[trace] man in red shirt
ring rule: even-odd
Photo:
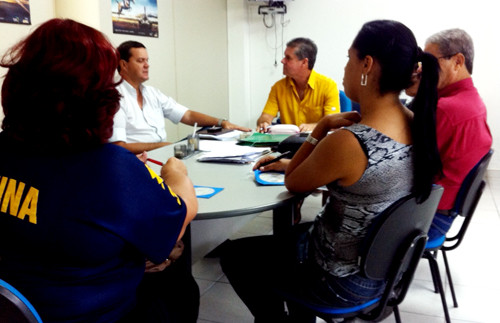
[[[435,217],[429,233],[430,240],[444,234],[448,231],[454,219],[454,215],[448,215],[448,211],[453,207],[456,197],[462,183],[469,172],[491,148],[492,138],[487,122],[486,107],[473,83],[471,76],[473,68],[474,51],[472,39],[465,31],[458,29],[452,29],[439,32],[428,38],[424,50],[437,58],[441,69],[438,86],[438,103],[436,113],[436,126],[438,146],[443,166],[443,176],[435,183],[444,187],[444,192]]]

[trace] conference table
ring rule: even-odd
[[[198,211],[195,221],[216,219],[240,216],[257,213],[269,210],[273,210],[273,234],[279,234],[285,231],[293,225],[294,211],[294,204],[304,197],[288,192],[284,185],[270,185],[266,186],[258,184],[255,180],[251,163],[245,164],[202,162],[196,160],[208,152],[202,150],[211,149],[215,144],[218,148],[227,144],[227,150],[233,151],[240,146],[232,146],[235,142],[218,142],[211,140],[200,140],[199,149],[201,150],[181,160],[185,163],[190,178],[195,186],[223,189],[208,198],[198,198]],[[148,157],[156,161],[165,162],[174,155],[174,146],[187,143],[182,141],[148,152]],[[149,166],[160,175],[161,166],[154,163],[148,162]],[[185,240],[190,240],[189,236]]]

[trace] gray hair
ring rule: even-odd
[[[474,52],[474,48],[472,38],[463,30],[456,28],[454,29],[450,29],[439,32],[431,36],[427,39],[426,44],[432,43],[437,45],[443,57],[450,57],[458,53],[462,53],[465,58],[465,65],[469,73],[472,74],[473,68]]]

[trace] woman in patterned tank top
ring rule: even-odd
[[[230,243],[221,260],[222,267],[233,287],[259,322],[292,320],[299,322],[314,322],[314,315],[287,304],[290,312],[284,313],[283,301],[272,289],[273,284],[285,284],[303,297],[309,297],[332,304],[356,306],[381,294],[385,284],[367,278],[360,274],[357,262],[358,249],[373,219],[382,211],[398,199],[414,191],[420,200],[428,198],[434,176],[439,173],[441,166],[436,144],[434,116],[437,100],[438,62],[433,56],[422,52],[412,32],[404,25],[395,21],[379,20],[366,23],[357,35],[348,51],[349,60],[345,68],[343,84],[346,95],[352,100],[360,104],[361,113],[351,112],[325,116],[316,126],[306,141],[291,160],[283,160],[270,167],[286,170],[285,185],[293,193],[308,193],[326,184],[330,197],[313,224],[300,224],[288,240],[270,236],[241,239]],[[411,85],[411,78],[420,63],[422,67],[422,80],[411,111],[401,104],[399,97],[401,91]],[[296,239],[305,235],[296,233],[305,232],[307,246],[301,249],[309,251],[300,256],[302,263],[297,265]]]

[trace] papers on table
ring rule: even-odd
[[[255,161],[266,153],[270,152],[268,148],[262,147],[238,146],[235,141],[222,141],[200,140],[200,146],[201,154],[197,160],[201,162],[210,162],[233,163],[249,163]]]
[[[219,141],[228,140],[232,140],[240,138],[240,135],[244,132],[237,130],[232,130],[226,131],[228,130],[224,129],[218,132],[214,132],[206,131],[208,130],[198,132],[200,139],[204,139],[221,140]]]

